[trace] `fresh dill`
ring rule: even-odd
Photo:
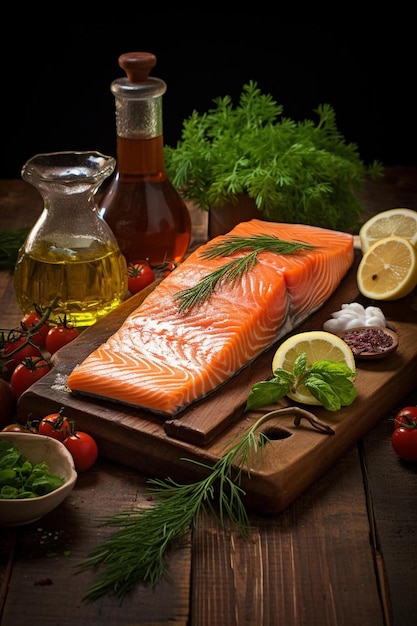
[[[189,288],[184,289],[175,294],[174,300],[179,300],[179,312],[183,313],[196,305],[200,304],[209,299],[213,292],[224,282],[231,283],[253,268],[257,261],[257,252],[252,252],[242,257],[235,258],[215,270],[203,278],[195,285]]]
[[[7,231],[0,231],[0,270],[8,270],[13,271],[14,269],[18,254],[19,249],[24,242],[31,228],[22,228],[17,230]]]
[[[201,252],[202,258],[209,259],[220,257],[228,256],[243,250],[248,249],[258,252],[271,252],[279,254],[289,254],[297,252],[300,250],[310,250],[317,247],[303,242],[282,240],[275,236],[259,234],[249,236],[229,236],[222,241],[213,243]]]
[[[300,242],[282,240],[274,236],[258,234],[251,236],[231,236],[219,242],[214,243],[200,252],[200,256],[205,259],[229,256],[245,250],[251,250],[245,256],[234,258],[201,279],[198,283],[175,294],[174,300],[179,301],[179,312],[184,313],[196,305],[201,304],[210,298],[214,291],[218,289],[222,283],[231,283],[252,269],[258,261],[258,252],[271,252],[279,254],[292,254],[304,250],[313,250],[315,246]]]
[[[245,491],[240,487],[243,472],[250,478],[250,464],[252,459],[269,441],[268,437],[260,428],[265,422],[279,414],[295,414],[294,424],[299,425],[301,418],[306,418],[315,427],[325,434],[334,434],[333,430],[318,420],[308,411],[295,407],[287,407],[271,411],[258,418],[230,449],[212,466],[186,458],[182,460],[198,465],[208,472],[207,477],[190,484],[180,484],[169,478],[165,480],[154,479],[148,480],[154,503],[150,509],[126,511],[103,519],[103,524],[120,528],[100,545],[96,546],[78,567],[79,571],[93,568],[99,570],[97,580],[87,591],[83,601],[94,601],[105,595],[114,595],[122,602],[140,581],[155,586],[166,573],[166,552],[173,542],[178,542],[198,521],[198,515],[204,511],[212,512],[219,524],[223,525],[226,517],[235,524],[243,536],[247,536],[250,530],[250,523],[243,499]]]
[[[244,467],[249,472],[248,466],[250,454],[266,444],[267,438],[263,433],[257,434],[257,430],[265,420],[261,417],[232,448],[211,467],[205,464],[188,459],[183,459],[201,466],[209,472],[206,478],[190,484],[180,484],[170,479],[163,480],[155,479],[149,480],[150,488],[155,504],[152,508],[141,511],[125,512],[103,519],[104,525],[121,526],[120,530],[91,552],[89,557],[80,565],[81,570],[102,565],[103,569],[97,582],[87,592],[84,600],[95,600],[106,594],[115,594],[121,601],[140,580],[155,585],[165,573],[165,555],[170,544],[185,535],[203,509],[211,511],[222,525],[226,516],[234,523],[244,535],[248,532],[249,522],[246,510],[242,501],[243,491],[240,486],[240,480]]]
[[[164,147],[165,164],[169,178],[185,198],[204,210],[236,203],[242,193],[252,199],[265,218],[275,222],[303,223],[356,233],[365,209],[358,194],[363,190],[366,180],[380,178],[383,174],[383,165],[376,161],[368,165],[362,162],[358,145],[347,141],[338,128],[335,109],[327,103],[321,104],[314,110],[312,119],[294,120],[285,115],[283,105],[275,101],[271,94],[263,93],[255,81],[244,84],[239,98],[235,101],[228,95],[214,99],[212,107],[200,113],[195,111],[183,121],[181,138],[175,145]],[[233,207],[224,210],[234,211]]]

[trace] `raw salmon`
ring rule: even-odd
[[[197,249],[150,293],[138,308],[132,312],[118,330],[70,373],[67,383],[71,392],[104,398],[171,417],[213,391],[251,362],[272,344],[295,328],[328,299],[354,261],[353,235],[306,225],[286,224],[252,220],[240,224],[227,234],[220,236]],[[203,259],[201,254],[206,248],[231,236],[249,236],[258,234],[271,235],[283,240],[302,242],[317,247],[287,255],[261,251],[254,267],[231,283],[222,283],[206,301],[180,313],[175,294],[198,283],[201,279],[229,261],[230,257]],[[246,255],[248,250],[238,250],[233,257]]]

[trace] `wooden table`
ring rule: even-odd
[[[281,514],[266,516],[250,513],[252,527],[249,539],[244,539],[228,521],[222,529],[211,516],[203,516],[180,544],[173,548],[168,561],[170,577],[161,581],[155,588],[140,584],[121,606],[115,598],[107,597],[93,603],[82,603],[82,596],[95,579],[92,571],[76,573],[76,565],[111,531],[99,524],[98,519],[147,502],[146,477],[122,465],[99,459],[94,468],[79,477],[72,495],[54,511],[39,521],[22,527],[0,529],[0,596],[1,626],[50,624],[69,625],[137,624],[199,626],[301,626],[354,626],[414,626],[417,612],[417,464],[401,463],[391,448],[392,411],[329,470]],[[363,198],[369,213],[399,206],[417,208],[417,172],[415,168],[387,168],[384,179],[367,185]],[[35,190],[21,180],[0,180],[0,229],[5,230],[32,225],[43,207]],[[11,274],[0,271],[0,328],[13,328],[22,317],[15,302]],[[416,388],[400,405],[417,404],[417,373]]]

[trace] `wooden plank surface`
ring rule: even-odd
[[[369,543],[369,528],[363,489],[358,450],[354,447],[335,463],[326,475],[326,479],[316,482],[295,502],[280,514],[271,516],[251,515],[252,530],[248,540],[244,540],[228,523],[221,534],[211,516],[206,516],[193,532],[193,594],[191,606],[191,623],[200,626],[211,626],[215,624],[246,624],[268,626],[283,624],[287,626],[316,625],[350,626],[354,624],[383,626],[384,618],[379,601],[372,554]],[[358,582],[354,587],[351,583],[352,578]]]
[[[390,623],[397,626],[414,626],[416,621],[417,575],[417,463],[408,463],[400,460],[392,449],[391,438],[393,427],[393,420],[397,411],[403,407],[417,405],[417,387],[379,421],[375,428],[369,431],[363,440],[360,451],[363,459],[365,484],[368,500],[368,506],[371,523],[371,539],[375,547],[376,561],[383,576],[381,583],[382,595],[386,600],[388,606]]]

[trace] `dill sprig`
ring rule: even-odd
[[[286,407],[273,410],[261,416],[213,466],[186,458],[181,459],[200,466],[209,474],[199,481],[188,484],[180,484],[169,478],[165,480],[153,479],[148,480],[154,503],[149,509],[126,511],[103,519],[103,525],[120,527],[117,531],[92,550],[87,558],[77,567],[81,570],[93,568],[99,570],[97,580],[87,591],[83,601],[94,601],[105,595],[115,595],[121,603],[139,582],[148,583],[155,586],[166,573],[166,555],[170,546],[181,539],[198,521],[198,516],[205,511],[213,514],[219,525],[223,526],[226,517],[235,525],[244,537],[249,535],[250,522],[243,500],[245,492],[241,487],[241,479],[244,472],[250,478],[251,474],[250,465],[252,459],[269,441],[267,434],[259,429],[266,422],[277,415],[294,414],[294,423],[297,427],[305,417],[312,426],[325,434],[334,434],[333,430],[308,411],[297,407]]]
[[[251,252],[243,257],[235,258],[215,270],[203,278],[195,285],[189,288],[184,289],[175,294],[174,300],[180,300],[179,308],[179,312],[183,313],[196,305],[200,304],[209,299],[213,292],[224,282],[231,283],[244,274],[252,269],[257,262],[257,252]]]
[[[304,249],[310,250],[315,248],[315,246],[302,242],[282,240],[275,236],[260,234],[248,236],[230,236],[220,242],[216,242],[210,245],[200,253],[202,258],[209,259],[231,255],[241,250],[250,249],[257,252],[273,252],[279,254],[291,254]]]
[[[31,228],[20,228],[20,229],[9,231],[0,231],[0,270],[9,270],[13,271],[15,266],[19,249],[24,242]]]
[[[258,428],[267,420],[265,415],[256,421],[233,447],[212,466],[190,459],[182,459],[200,466],[210,473],[202,480],[189,484],[179,484],[171,479],[164,480],[152,479],[148,481],[155,503],[151,508],[139,511],[125,512],[104,519],[103,524],[122,528],[91,551],[89,557],[78,567],[85,569],[100,566],[104,567],[96,583],[88,590],[84,600],[95,600],[107,594],[116,595],[121,602],[139,581],[155,585],[165,573],[165,557],[168,547],[185,535],[203,510],[211,511],[222,526],[226,516],[237,526],[242,534],[246,535],[250,526],[247,513],[242,498],[245,494],[240,485],[243,469],[250,475],[249,463],[251,454],[255,453],[267,443],[268,439],[264,433],[257,434]]]
[[[251,236],[231,236],[220,242],[214,243],[200,252],[200,256],[205,259],[210,259],[228,256],[244,250],[252,250],[247,255],[233,259],[201,279],[198,283],[175,294],[174,300],[179,301],[179,312],[184,313],[196,305],[201,304],[210,298],[214,291],[224,283],[230,284],[252,269],[258,261],[258,253],[267,251],[279,254],[292,254],[304,249],[312,250],[315,246],[300,242],[282,240],[274,236],[258,234]]]

